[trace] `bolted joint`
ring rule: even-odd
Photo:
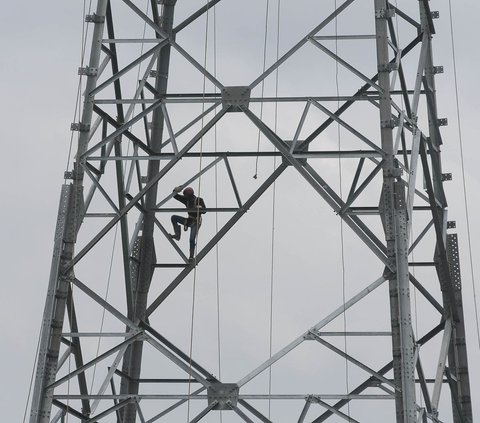
[[[308,398],[308,402],[318,404],[318,403],[322,403],[321,399],[317,396],[313,395],[310,395],[306,398]]]
[[[391,18],[395,16],[395,10],[393,9],[377,9],[375,12],[375,18],[378,19],[386,19]]]
[[[59,354],[51,349],[49,349],[46,354],[47,358],[51,360],[57,361],[59,356]]]
[[[56,329],[57,329],[61,330],[63,326],[63,321],[60,321],[55,319],[51,321],[51,328]]]
[[[447,229],[455,229],[456,227],[456,221],[447,221]]]
[[[236,406],[238,401],[239,389],[238,385],[234,383],[225,383],[215,382],[207,389],[208,403],[210,405],[215,404],[213,407],[214,410],[230,410],[230,405]]]
[[[80,177],[78,169],[75,168],[76,166],[74,168],[74,170],[70,171],[65,171],[64,174],[64,179],[72,180],[76,180]]]
[[[295,157],[295,153],[299,152],[299,150],[296,150],[292,156],[297,160],[297,162],[303,166],[305,166],[307,163],[307,158],[299,158]],[[293,141],[288,141],[288,140],[284,142],[289,148],[290,150],[292,143],[293,145]],[[283,155],[283,163],[287,164],[285,165],[290,165],[290,163]],[[305,151],[304,147],[301,151]],[[297,146],[298,148],[298,143]]]
[[[401,168],[388,168],[383,170],[383,176],[386,177],[391,177],[398,178],[402,176],[403,172]]]
[[[382,120],[381,123],[381,128],[390,128],[392,129],[398,126],[398,119],[394,118],[387,120]]]
[[[230,107],[230,111],[235,112],[241,112],[244,107],[248,109],[250,100],[251,91],[248,86],[228,86],[221,89],[223,107]]]
[[[151,70],[149,74],[149,77],[154,78],[162,78],[166,79],[168,78],[168,74],[164,74],[160,73],[156,70]]]
[[[438,19],[440,16],[439,11],[431,11],[430,15],[432,19]]]
[[[395,273],[393,272],[386,266],[384,269],[382,274],[384,278],[389,279],[393,279]]]
[[[395,186],[394,191],[395,189],[394,197],[395,209],[398,210],[404,209],[406,208],[405,199],[405,187],[403,181],[398,180],[395,182]]]
[[[396,70],[398,70],[398,64],[394,62],[394,63],[379,64],[377,68],[378,70],[378,72],[390,72]]]
[[[105,16],[101,16],[94,13],[85,16],[85,22],[88,23],[104,23],[105,21]]]
[[[70,129],[73,131],[85,132],[89,132],[90,128],[90,126],[89,124],[77,123],[72,123]]]
[[[452,173],[442,173],[441,179],[443,183],[443,181],[451,181],[452,179]]]
[[[437,119],[437,122],[438,126],[447,126],[448,124],[448,119],[446,118],[441,118]]]
[[[433,74],[439,74],[444,73],[444,67],[442,66],[434,66],[433,69]]]
[[[67,293],[65,292],[60,291],[56,291],[55,295],[55,299],[56,298],[60,300],[66,300],[67,298]]]
[[[91,67],[82,67],[78,68],[78,75],[93,76],[97,76],[98,70],[97,68]]]
[[[387,248],[387,256],[386,267],[384,270],[383,276],[389,280],[396,279],[397,275],[397,270],[395,252],[395,248]],[[388,239],[386,235],[387,244],[394,244],[396,240],[395,239],[395,234]],[[390,295],[391,297],[395,291],[395,295],[399,294],[397,288],[390,288]]]

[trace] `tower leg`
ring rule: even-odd
[[[390,93],[390,85],[387,25],[388,13],[386,0],[375,0],[377,63],[379,72],[378,83],[383,91],[380,95],[381,144],[386,154],[383,169],[383,184],[380,207],[387,245],[387,252],[389,260],[389,265],[386,271],[389,278],[392,336],[393,364],[395,386],[399,389],[396,392],[396,407],[397,423],[416,423],[416,418],[414,364],[414,344],[411,323],[411,312],[409,288],[407,217],[404,189],[401,181],[397,180],[401,175],[401,171],[396,164],[394,157],[392,127],[391,123],[392,109]]]
[[[157,200],[157,190],[154,186],[147,194],[145,198],[145,212],[143,218],[143,226],[139,270],[137,282],[134,288],[134,296],[135,300],[133,321],[138,320],[142,321],[146,319],[147,300],[155,262],[155,252],[153,235],[155,224],[155,214],[154,210]],[[138,379],[140,378],[143,346],[143,341],[137,341],[130,346],[125,354],[122,371],[129,376],[128,380],[122,380],[121,387],[121,394],[137,394],[139,390],[139,384]],[[156,90],[159,96],[166,94],[170,59],[170,45],[166,45],[160,52],[157,64]],[[152,132],[150,146],[155,153],[160,153],[164,124],[164,115],[160,107],[153,112],[152,121]],[[160,14],[156,13],[160,17],[159,25],[166,33],[172,34],[174,11],[176,0],[162,0]],[[123,423],[134,423],[136,419],[137,407],[132,403],[126,406],[123,411]],[[150,161],[148,165],[147,180],[151,181],[159,171],[160,161]]]
[[[77,230],[83,217],[83,180],[84,172],[81,165],[76,162],[73,174],[73,184],[63,186],[58,214],[53,256],[47,297],[43,319],[38,360],[31,407],[30,423],[49,423],[54,391],[46,388],[55,380],[57,368],[69,286],[74,277],[74,270],[70,264],[74,256],[74,250]],[[86,95],[79,130],[77,157],[81,156],[86,150],[88,143],[90,126],[93,110],[93,99],[89,94],[96,86],[96,74],[90,74],[87,78],[85,91]],[[100,19],[95,22],[92,40],[92,51],[89,64],[89,68],[98,70],[104,26],[104,20]],[[97,16],[101,17],[105,16],[107,0],[98,0],[96,12]]]
[[[430,143],[435,148],[429,148],[429,153],[432,164],[432,194],[435,198],[435,204],[441,204],[437,209],[439,225],[441,225],[441,241],[446,251],[446,256],[439,255],[438,240],[435,262],[444,264],[437,265],[437,271],[443,295],[443,302],[445,313],[445,319],[454,317],[453,329],[449,347],[447,376],[450,386],[453,419],[454,423],[469,423],[473,421],[468,368],[465,328],[462,297],[460,267],[458,253],[457,234],[447,234],[447,203],[443,188],[442,169],[440,150],[442,142],[438,128],[438,120],[436,98],[435,75],[429,18],[430,11],[427,7],[428,2],[419,2],[422,30],[429,34],[424,79],[428,93],[427,100]]]

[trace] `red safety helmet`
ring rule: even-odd
[[[193,188],[189,187],[188,187],[183,190],[183,195],[187,197],[191,197],[194,193],[194,192]]]

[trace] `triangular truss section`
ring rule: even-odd
[[[267,422],[320,422],[328,420],[360,422],[370,400],[381,400],[390,408],[388,418],[398,423],[439,422],[453,409],[454,422],[472,422],[463,316],[457,238],[450,233],[440,156],[442,118],[437,117],[432,50],[433,20],[428,1],[418,1],[419,17],[413,17],[384,0],[376,0],[368,12],[358,0],[345,0],[330,11],[321,10],[319,22],[278,53],[278,57],[244,85],[228,85],[216,73],[216,62],[207,60],[210,14],[227,6],[220,0],[206,2],[180,22],[174,12],[183,5],[175,0],[151,1],[144,11],[132,0],[97,0],[96,12],[86,18],[93,27],[89,65],[80,72],[87,79],[82,117],[71,128],[79,132],[76,157],[62,190],[31,412],[30,423],[50,423],[69,418],[84,422],[116,421],[126,423],[161,421],[167,419],[209,422],[219,410],[226,421]],[[261,256],[255,228],[243,229],[243,241],[233,238],[234,230],[254,215],[257,227],[284,219],[278,227],[287,235],[310,226],[289,196],[282,197],[286,216],[270,217],[262,199],[273,193],[273,213],[280,187],[313,196],[315,225],[326,218],[325,209],[349,227],[345,235],[363,247],[354,253],[358,264],[348,296],[342,271],[328,267],[298,273],[288,281],[277,275],[287,287],[297,286],[310,301],[297,303],[282,297],[283,314],[292,317],[282,328],[283,339],[273,347],[273,298],[274,242],[272,248],[270,351],[261,350],[266,332],[254,338],[262,323],[253,311],[266,286],[263,275],[252,281],[242,275],[252,264],[242,260],[244,251]],[[219,266],[208,261],[218,255],[220,243],[227,245],[229,259],[238,259],[225,284],[240,285],[241,295],[226,296],[232,317],[227,336],[247,372],[232,381],[221,376],[221,363],[213,364],[214,349],[206,337],[194,345],[195,319],[196,306],[208,317],[220,303]],[[190,212],[173,201],[173,187],[178,192],[191,185],[206,200],[206,218],[196,242],[194,257],[187,258],[181,242],[170,236],[169,214]],[[284,392],[290,376],[305,372],[310,363],[299,358],[305,346],[317,348],[326,360],[322,375],[353,369],[349,387],[332,393],[327,377],[319,377],[314,392],[299,386],[299,392]],[[294,268],[309,261],[323,263],[317,256],[335,249],[322,238],[333,229],[323,224],[324,233],[314,234],[315,246],[283,244],[284,260]],[[304,85],[292,69],[300,66],[311,87],[320,76],[301,61],[306,53],[332,64],[332,83],[324,81],[312,95],[297,95]],[[356,304],[360,310],[378,310],[377,326],[383,329],[347,330],[349,315],[361,326]],[[179,36],[198,29],[201,18],[206,23],[204,52],[189,53],[193,47]],[[416,289],[426,307],[420,334],[414,327],[410,290]],[[369,352],[375,335],[391,341],[369,357],[346,347],[350,335]],[[336,31],[338,22],[357,13],[368,33]],[[263,84],[288,78],[288,95],[263,93]],[[332,42],[368,46],[360,63],[358,52],[331,48]],[[344,77],[350,94],[332,95],[335,77]],[[436,374],[422,364],[433,360],[425,346],[435,345]],[[308,314],[315,325],[294,327],[297,315]],[[240,344],[244,334],[252,335],[251,351]],[[343,281],[343,301],[331,298]],[[135,25],[146,32],[143,38],[133,36]],[[365,283],[364,271],[373,273],[373,282]],[[283,377],[272,390],[272,374]],[[207,285],[217,280],[216,294]],[[406,30],[399,41],[398,24]],[[344,346],[328,337],[344,340]],[[221,324],[217,321],[219,346]],[[213,197],[220,187],[224,194]],[[90,330],[101,320],[101,328]],[[111,252],[107,240],[114,240]],[[240,325],[250,319],[247,329]]]

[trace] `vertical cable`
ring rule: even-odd
[[[86,46],[88,34],[89,25],[85,21],[86,13],[86,0],[83,1],[82,20],[82,27],[80,61],[80,67],[83,67],[86,51]],[[76,96],[74,113],[73,122],[75,122],[77,118],[81,104],[82,80],[82,75],[80,75],[77,87],[77,91]],[[68,154],[66,164],[66,169],[67,171],[70,162],[73,144],[74,131],[71,131]],[[88,8],[88,15],[91,11],[91,6],[92,0],[90,0]],[[64,177],[64,181],[66,181],[66,177]]]
[[[271,358],[273,350],[273,329],[274,285],[275,243],[275,227],[276,217],[275,213],[276,203],[276,181],[273,182],[272,207],[272,216],[271,239],[271,256],[270,279],[270,305],[269,328],[269,358]],[[280,22],[281,0],[277,0],[277,29],[276,52],[276,59],[278,62],[279,56],[280,34]],[[278,125],[278,101],[275,102],[274,121],[274,132],[277,133]],[[279,74],[279,70],[277,66],[275,73],[275,97],[278,98]],[[268,394],[271,395],[272,389],[272,365],[269,366]],[[271,400],[269,397],[268,406],[268,418],[271,419]],[[273,167],[276,168],[277,157],[274,155],[273,162]],[[273,151],[277,151],[275,147]]]
[[[35,372],[39,350],[41,338],[43,331],[42,329],[42,325],[41,325],[37,342],[37,344],[34,361],[31,374],[29,388],[26,402],[25,406],[23,419],[23,423],[25,423],[30,399],[34,376],[35,376]]]
[[[349,365],[347,357],[348,353],[347,334],[346,300],[346,289],[345,266],[344,232],[343,219],[340,217],[340,229],[341,251],[341,266],[342,288],[343,314],[344,348],[346,356],[345,359],[345,379],[346,393],[349,394]],[[337,111],[340,107],[339,94],[339,65],[337,59],[335,62],[335,79],[337,102]],[[341,154],[339,154],[338,159],[339,183],[339,195],[341,200],[343,201],[342,172],[342,167]],[[335,55],[338,56],[338,15],[336,15],[334,20],[335,38]],[[337,121],[337,129],[338,151],[341,152],[341,130],[340,125]],[[347,414],[350,422],[350,402],[347,402]],[[337,0],[334,0],[334,8],[337,9]]]
[[[187,423],[190,418],[190,400],[192,376],[192,358],[193,350],[194,328],[195,305],[196,287],[197,265],[196,259],[197,253],[197,244],[200,226],[199,222],[200,214],[200,208],[197,208],[196,217],[197,232],[195,239],[194,264],[194,269],[192,293],[191,324],[189,358],[189,375],[188,389],[187,412]],[[205,28],[204,51],[204,70],[207,66],[208,40],[209,14],[209,9],[207,7]],[[197,198],[199,198],[201,194],[201,182],[202,176],[201,176],[203,153],[203,140],[204,136],[203,133],[200,139],[199,172],[198,187],[198,194]],[[202,97],[202,112],[201,127],[203,132],[204,125],[205,98],[206,84],[206,76],[204,72],[203,78]],[[210,0],[206,0],[206,7],[209,4]]]
[[[269,7],[269,0],[266,0],[265,22],[264,29],[264,41],[263,62],[262,73],[264,73],[266,69],[267,42],[268,36],[268,29]],[[257,179],[258,175],[258,161],[259,157],[258,155],[260,147],[261,132],[259,128],[258,132],[257,143],[257,155],[255,163],[255,173],[253,176],[254,179]],[[263,78],[261,84],[261,99],[264,98],[265,78]],[[263,117],[263,100],[260,104],[260,121]]]
[[[104,301],[108,302],[107,301],[109,293],[114,257],[118,230],[118,222],[115,226],[114,236],[112,248],[108,273],[107,280],[106,293],[105,291]],[[93,373],[90,391],[93,395],[93,390],[96,372],[97,364],[96,362],[93,367]],[[101,334],[103,331],[104,322],[105,318],[106,310],[107,309],[103,308],[99,333]],[[96,350],[95,358],[98,358],[101,343],[101,339],[100,335],[99,337]]]
[[[221,362],[221,336],[220,317],[221,313],[220,310],[220,286],[219,263],[219,247],[217,242],[215,248],[216,266],[215,270],[216,280],[216,296],[217,318],[217,341],[218,363],[218,379],[222,381]],[[215,79],[217,76],[217,46],[216,39],[217,41],[216,24],[216,5],[213,8],[213,72]],[[215,186],[215,208],[218,208],[218,164],[216,164],[214,168]],[[215,213],[215,233],[218,234],[219,227],[218,218],[218,210]],[[217,127],[215,124],[214,129],[214,148],[217,152]],[[223,411],[220,410],[219,415],[220,423],[223,423]],[[214,85],[215,93],[218,88]],[[215,109],[215,114],[217,113],[217,109]]]
[[[452,9],[451,0],[449,0],[449,13],[450,29],[452,52],[455,92],[456,110],[458,125],[458,132],[461,162],[461,166],[463,186],[463,194],[465,213],[467,232],[467,240],[469,253],[470,269],[472,285],[474,306],[476,323],[477,338],[479,350],[480,350],[480,334],[476,287],[475,286],[475,277],[473,263],[472,249],[470,225],[468,200],[466,182],[462,134],[461,125],[459,100],[456,63],[455,45],[453,23]]]

